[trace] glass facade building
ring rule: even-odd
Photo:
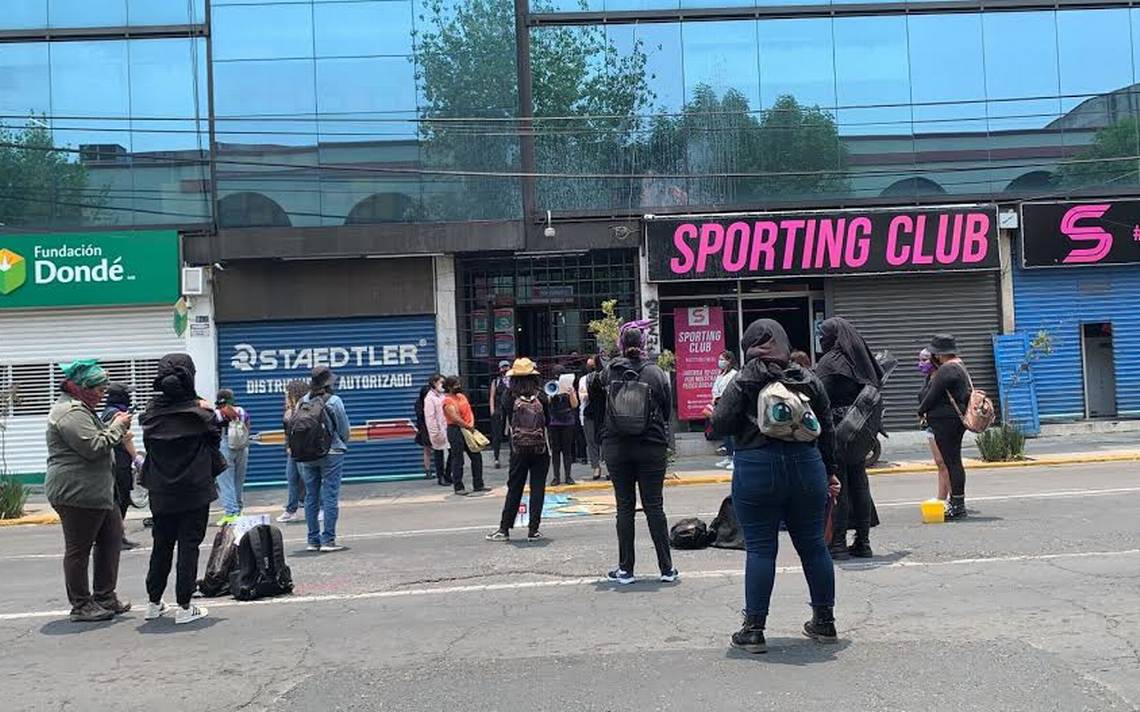
[[[552,212],[556,218],[694,210],[1015,199],[1087,192],[1132,194],[1140,185],[1139,10],[1124,7],[976,10],[912,3],[886,5],[709,0],[535,0],[520,23],[512,0],[10,0],[0,20],[0,163],[4,168],[0,223],[28,227],[180,225],[317,228],[382,223],[516,221]]]

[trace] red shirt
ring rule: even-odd
[[[474,416],[473,411],[467,398],[463,393],[457,394],[448,394],[444,398],[445,413],[450,424],[472,427],[474,426]],[[449,406],[454,407],[460,417],[460,420],[456,420],[446,413]]]

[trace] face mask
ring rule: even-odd
[[[435,385],[434,389],[437,393],[441,393],[444,392],[444,387],[442,383]]]
[[[722,358],[718,360],[718,367],[722,370],[728,369],[729,363],[727,360]]]
[[[927,375],[931,374],[935,369],[935,365],[932,361],[928,360],[918,361],[918,369],[922,374]]]

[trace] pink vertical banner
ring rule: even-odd
[[[712,401],[711,388],[719,372],[717,364],[719,355],[725,350],[724,317],[722,307],[703,307],[679,308],[674,312],[675,326],[675,339],[677,407],[679,420],[703,420],[702,410]]]

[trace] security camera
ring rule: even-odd
[[[546,211],[547,218],[547,222],[546,226],[544,230],[544,236],[549,239],[555,238],[557,234],[556,230],[552,224],[552,218],[551,211]]]

